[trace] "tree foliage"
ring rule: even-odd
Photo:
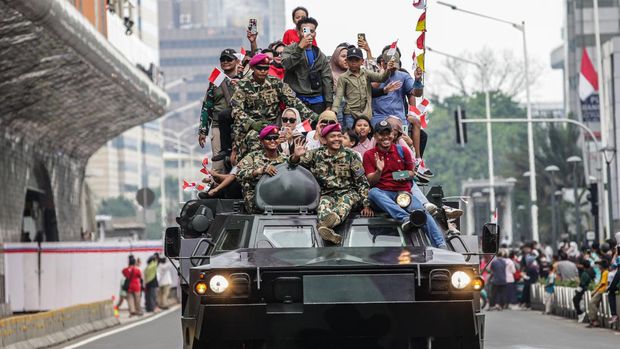
[[[136,208],[134,202],[122,196],[118,196],[118,197],[102,200],[98,208],[97,213],[101,215],[109,215],[113,217],[134,217],[136,214]]]

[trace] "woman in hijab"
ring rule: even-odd
[[[279,121],[280,129],[279,150],[282,154],[287,156],[291,154],[291,149],[294,145],[294,139],[298,137],[304,137],[300,132],[296,130],[297,125],[301,123],[300,115],[298,110],[294,108],[286,108],[283,112],[281,116]]]

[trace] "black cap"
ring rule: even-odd
[[[381,133],[387,131],[391,132],[392,131],[392,127],[390,123],[385,120],[383,120],[381,121],[375,125],[374,130],[375,133]]]
[[[355,57],[361,59],[363,59],[363,55],[362,50],[356,47],[352,47],[347,50],[347,59],[350,58]]]
[[[220,59],[226,57],[234,60],[238,58],[235,56],[236,52],[234,49],[227,48],[229,49],[226,49],[221,52]]]

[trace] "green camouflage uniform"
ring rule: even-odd
[[[331,155],[327,147],[323,146],[317,149],[310,150],[300,158],[299,164],[312,172],[321,188],[321,199],[317,210],[318,222],[323,221],[330,213],[335,212],[341,223],[348,215],[354,205],[361,201],[364,207],[370,207],[370,202],[368,198],[369,184],[365,175],[363,166],[357,154],[350,149],[342,147],[335,155]]]
[[[262,176],[256,177],[252,175],[253,170],[264,168],[268,165],[276,166],[277,165],[285,162],[286,158],[279,154],[276,159],[270,159],[266,157],[263,150],[258,150],[251,152],[241,159],[241,161],[237,164],[238,170],[236,176],[243,188],[245,205],[248,212],[253,213],[257,212],[255,197],[255,187]]]
[[[280,113],[280,102],[284,103],[286,107],[296,108],[300,113],[302,120],[309,119],[316,119],[317,115],[309,109],[296,97],[292,89],[276,77],[267,76],[264,82],[260,84],[254,80],[252,75],[239,81],[231,102],[232,106],[232,115],[234,122],[234,145],[240,158],[252,151],[262,149],[258,140],[258,131],[268,124],[276,124],[276,120]]]

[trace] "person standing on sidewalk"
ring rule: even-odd
[[[547,277],[544,289],[544,302],[545,308],[543,312],[543,315],[551,314],[555,290],[557,263],[552,265],[549,273]]]
[[[136,265],[136,258],[131,254],[128,259],[128,267],[123,269],[122,273],[126,280],[125,284],[122,287],[126,289],[127,295],[127,304],[128,302],[130,316],[139,316],[143,315],[140,303],[141,299],[141,291],[142,287],[141,284],[142,274],[140,269]]]
[[[592,293],[592,297],[588,305],[588,316],[590,323],[587,327],[591,328],[594,327],[598,327],[600,324],[598,317],[598,307],[602,300],[602,295],[606,290],[608,285],[609,263],[607,259],[602,259],[595,263],[599,265],[601,273],[601,277],[599,282],[596,286]]]
[[[157,300],[157,304],[160,309],[168,309],[168,300],[173,281],[172,273],[174,268],[171,263],[167,263],[166,258],[161,258],[157,270],[157,279],[158,285]]]
[[[146,312],[160,312],[156,302],[158,285],[157,280],[157,272],[159,259],[159,255],[157,253],[147,259],[147,265],[144,272],[145,276],[144,278],[145,284],[145,308]]]
[[[580,282],[575,294],[573,298],[573,304],[576,310],[578,318],[578,323],[583,322],[586,314],[581,308],[581,302],[586,291],[587,291],[590,284],[593,280],[595,276],[594,272],[591,267],[590,261],[587,259],[582,257],[582,259],[578,263],[578,268],[580,272]]]
[[[609,284],[608,291],[608,296],[611,313],[612,316],[609,322],[611,324],[618,322],[617,306],[616,302],[617,298],[616,294],[619,288],[620,280],[620,256],[618,252],[620,251],[620,244],[615,246],[615,250],[612,261],[612,265],[615,273],[612,280]]]

